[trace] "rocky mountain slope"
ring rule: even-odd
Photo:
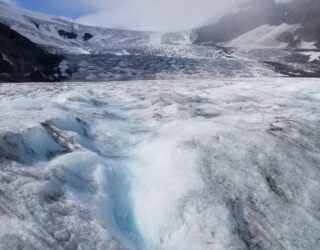
[[[200,28],[195,31],[195,43],[206,43],[210,42],[219,43],[226,43],[225,45],[233,47],[243,47],[284,48],[290,48],[311,49],[320,48],[320,17],[319,13],[320,5],[320,1],[316,0],[295,0],[285,3],[277,3],[273,0],[250,0],[238,6],[237,10],[232,11],[217,22]]]
[[[12,82],[21,81],[53,81],[62,79],[59,73],[59,65],[62,59],[60,56],[49,53],[45,50],[31,41],[5,25],[0,23],[0,81],[8,81]]]

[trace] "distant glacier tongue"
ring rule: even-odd
[[[320,243],[320,167],[320,81],[309,79],[259,78],[251,79],[110,82],[106,83],[71,83],[67,85],[41,84],[1,84],[0,89],[0,249],[169,249],[317,249]]]

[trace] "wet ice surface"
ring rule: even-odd
[[[320,81],[310,79],[267,78],[263,79],[232,79],[169,81],[144,81],[99,83],[93,84],[77,83],[66,86],[43,84],[5,84],[0,86],[0,249],[113,249],[318,249],[320,244],[320,130]]]

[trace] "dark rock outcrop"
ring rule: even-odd
[[[93,38],[93,37],[94,36],[89,33],[85,33],[83,36],[83,40],[87,41]]]
[[[69,32],[64,30],[58,30],[59,35],[64,38],[69,39],[77,39],[78,35],[77,34],[73,32]]]
[[[32,42],[6,25],[0,23],[0,82],[44,81],[52,81],[61,80],[59,65],[63,58],[60,56],[51,54],[42,48]]]

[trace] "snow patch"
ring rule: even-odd
[[[14,64],[6,54],[2,53],[2,59],[7,62],[13,66],[14,66]]]
[[[309,57],[309,58],[308,62],[312,62],[319,61],[320,57],[320,52],[311,51],[309,52],[302,52],[300,53]]]
[[[252,30],[246,33],[241,35],[233,40],[222,44],[227,47],[253,48],[271,48],[284,49],[288,47],[288,43],[281,42],[277,40],[278,36],[285,32],[289,32],[292,33],[297,30],[301,26],[297,25],[290,25],[285,23],[278,26],[273,26],[266,24]]]
[[[313,50],[311,49],[316,49],[318,48],[314,45],[317,43],[313,42],[301,41],[298,46],[298,48],[303,49],[308,49]]]

